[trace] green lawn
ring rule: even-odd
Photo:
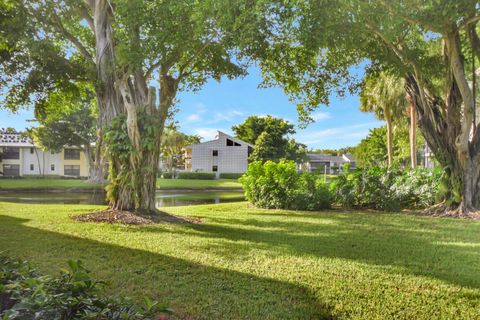
[[[238,181],[234,179],[203,180],[189,179],[157,179],[157,186],[161,189],[241,189],[242,187]]]
[[[66,265],[66,259],[82,259],[97,278],[110,281],[110,292],[139,298],[146,295],[168,303],[175,311],[178,319],[441,319],[480,319],[480,222],[456,219],[434,218],[400,214],[320,212],[316,213],[253,209],[244,202],[227,204],[166,208],[169,213],[202,218],[203,224],[135,226],[87,224],[72,221],[69,216],[93,210],[100,207],[71,205],[29,205],[0,203],[0,251],[6,250],[9,255],[28,259],[43,272],[54,273]]]
[[[0,189],[69,189],[73,188],[78,189],[97,189],[102,187],[101,185],[88,183],[88,181],[76,179],[66,179],[50,178],[46,179],[30,178],[24,178],[20,179],[0,179]],[[157,186],[162,189],[233,189],[241,189],[241,185],[237,180],[231,179],[207,180],[181,179],[157,179]]]
[[[93,189],[100,188],[102,185],[88,183],[87,181],[78,179],[71,179],[49,178],[23,178],[19,179],[0,179],[0,189],[72,189],[70,188],[79,189]]]

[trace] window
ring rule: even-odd
[[[30,149],[30,154],[34,154],[34,149],[32,146]]]
[[[3,176],[7,177],[14,176],[19,176],[20,174],[20,165],[8,164],[3,164]]]
[[[212,170],[213,172],[217,172],[218,170],[218,166],[214,165],[213,167],[212,165]]]
[[[78,149],[65,149],[64,152],[64,159],[67,160],[79,160],[80,158],[80,150]]]
[[[34,164],[30,164],[30,171],[34,171]]]
[[[20,149],[17,147],[4,147],[3,152],[2,158],[5,159],[20,159]]]
[[[250,156],[253,152],[253,148],[249,146],[248,149],[248,155],[246,156],[250,157]]]
[[[79,176],[80,174],[80,166],[78,165],[65,165],[64,168],[64,175],[69,176]]]
[[[215,156],[213,157],[218,156],[218,150],[213,150],[212,155]]]
[[[51,171],[55,171],[55,165],[53,164],[51,164]]]
[[[238,143],[233,141],[230,139],[226,139],[226,145],[229,146],[240,146],[242,145]]]

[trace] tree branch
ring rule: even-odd
[[[61,34],[75,46],[90,65],[96,66],[93,58],[88,51],[78,39],[72,34],[65,29],[60,19],[53,9],[52,12],[55,21],[52,25],[57,31],[57,32]]]

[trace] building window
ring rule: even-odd
[[[228,139],[226,139],[226,146],[240,146],[242,145],[238,143],[233,141],[234,140]]]
[[[30,154],[34,154],[34,149],[32,146],[30,149]]]
[[[212,170],[213,172],[217,172],[218,170],[218,166],[214,165],[213,167],[212,165]]]
[[[8,164],[3,164],[3,176],[7,177],[12,176],[20,176],[20,165]]]
[[[51,171],[55,171],[55,165],[53,164],[51,164]]]
[[[213,157],[218,156],[218,150],[213,150],[212,155],[215,156]]]
[[[30,164],[30,171],[34,171],[34,164]]]
[[[78,165],[65,165],[64,168],[64,175],[69,176],[80,176],[80,166]]]
[[[79,160],[80,158],[80,150],[78,149],[65,149],[64,152],[64,159],[67,160]]]
[[[20,159],[20,148],[16,147],[4,147],[3,149],[3,153],[2,158],[5,159]]]
[[[248,148],[247,155],[249,158],[250,156],[253,152],[253,148],[249,146]]]

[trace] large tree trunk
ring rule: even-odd
[[[109,181],[107,188],[107,197],[111,208],[117,210],[141,211],[155,212],[155,199],[156,183],[160,150],[160,141],[168,111],[172,104],[177,88],[177,82],[165,71],[161,70],[159,78],[159,107],[155,107],[156,101],[155,88],[147,86],[147,81],[140,67],[125,66],[119,70],[115,63],[114,39],[112,28],[113,15],[110,3],[106,0],[90,0],[90,4],[94,14],[94,19],[96,43],[96,61],[99,84],[97,95],[100,113],[99,128],[99,136],[106,138],[101,141],[108,155]]]
[[[444,205],[440,210],[451,213],[464,215],[480,209],[480,146],[479,139],[474,139],[469,145],[466,162],[460,158],[463,154],[459,151],[457,142],[462,130],[460,111],[462,100],[457,84],[452,80],[450,91],[445,102],[439,97],[432,96],[427,88],[420,86],[415,76],[411,75],[407,79],[407,89],[417,107],[417,114],[419,127],[422,132],[429,147],[445,171],[448,190],[444,196],[445,200]]]
[[[386,114],[385,117],[387,129],[387,150],[388,166],[392,166],[393,162],[393,122],[391,116],[388,114]]]

